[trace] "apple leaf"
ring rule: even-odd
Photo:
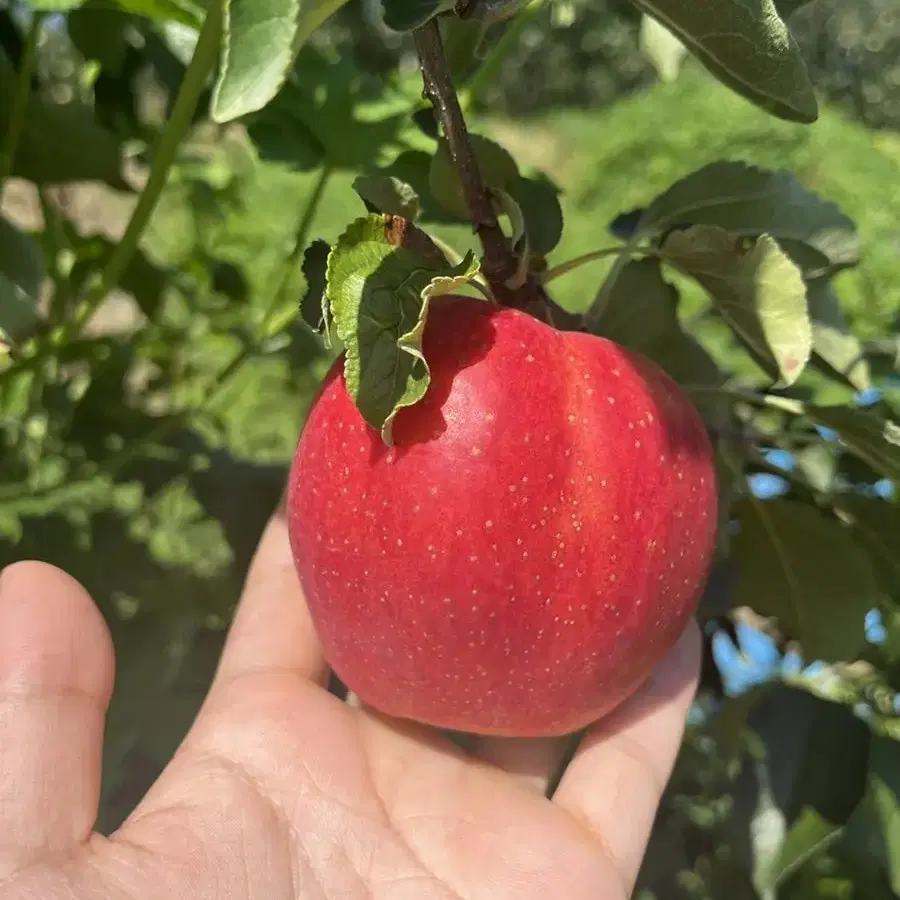
[[[889,501],[878,497],[867,496],[854,492],[843,492],[836,496],[833,502],[841,517],[850,523],[857,535],[860,543],[869,553],[884,584],[895,594],[900,589],[900,558],[896,546],[896,536],[900,534],[900,507]]]
[[[489,24],[478,18],[470,17],[464,19],[456,15],[438,18],[445,52],[452,77],[455,83],[462,85],[475,69],[485,54],[484,40],[490,28]],[[433,111],[429,108],[430,121],[435,122]],[[431,136],[437,137],[437,133]]]
[[[813,354],[819,368],[838,377],[858,391],[864,391],[872,386],[870,367],[860,340],[849,330],[832,283],[826,277],[807,282],[807,294],[812,325],[813,343]]]
[[[125,11],[151,19],[158,22],[174,22],[198,30],[202,26],[204,15],[204,2],[189,0],[116,0],[116,5]]]
[[[643,53],[654,67],[663,82],[671,82],[676,79],[688,50],[684,44],[672,31],[651,15],[643,14],[641,20],[639,34],[639,44]]]
[[[224,0],[223,40],[219,71],[212,95],[211,116],[215,122],[224,123],[263,108],[272,100],[284,84],[299,49],[316,29],[344,4],[347,0]]]
[[[439,252],[422,253],[421,233],[410,226],[397,228],[397,218],[372,213],[353,222],[334,245],[328,258],[326,295],[337,334],[346,347],[345,370],[346,386],[367,423],[381,431],[383,440],[390,446],[392,422],[399,408],[416,404],[425,394],[431,377],[420,346],[430,297],[459,288],[476,275],[479,267],[472,252],[457,266],[451,266]]]
[[[400,216],[411,221],[416,219],[420,210],[420,200],[418,194],[410,185],[391,175],[375,174],[357,176],[353,183],[353,188],[366,205],[370,212],[377,212]]]
[[[754,887],[761,898],[774,898],[777,890],[800,866],[833,846],[854,816],[865,793],[871,738],[869,730],[847,707],[816,696],[799,688],[779,684],[762,693],[749,711],[745,728],[753,735],[751,758],[747,759],[735,784],[733,826],[749,829],[735,844],[746,846],[753,856],[749,861]]]
[[[900,745],[889,737],[875,736],[872,740],[869,763],[869,780],[866,794],[848,824],[841,848],[866,870],[873,869],[887,879],[895,895],[900,895]]]
[[[628,348],[651,355],[654,344],[665,337],[674,329],[679,327],[676,310],[678,299],[677,289],[664,279],[659,261],[652,258],[630,260],[624,267],[613,286],[607,303],[597,323],[597,333]]]
[[[36,11],[43,12],[65,12],[76,8],[84,4],[87,0],[30,0],[29,6]]]
[[[668,27],[720,81],[756,105],[785,120],[809,124],[818,119],[818,107],[814,91],[801,53],[788,28],[779,15],[773,0],[725,0],[711,4],[700,4],[686,0],[634,0],[636,6]]]
[[[305,250],[302,270],[307,288],[300,305],[302,318],[311,329],[322,334],[327,348],[332,346],[330,335],[332,320],[326,292],[326,278],[328,257],[332,247],[325,241],[320,239],[312,242]]]
[[[757,238],[739,237],[717,226],[699,225],[670,233],[662,248],[663,254],[680,269],[697,280],[709,293],[722,317],[769,373],[787,385],[794,384],[811,356],[812,333],[805,287],[801,272],[782,251],[775,240],[766,234]]]
[[[733,551],[740,570],[735,592],[735,606],[749,606],[761,615],[775,617],[788,635],[800,641],[807,660],[839,661],[850,659],[865,645],[865,614],[883,601],[884,597],[869,560],[846,528],[813,507],[782,499],[765,501],[751,497],[739,500],[732,511],[740,523],[740,533],[734,538]]]
[[[442,12],[453,10],[456,4],[456,0],[383,0],[383,20],[385,25],[392,30],[398,32],[409,32],[421,26]]]
[[[10,174],[31,181],[40,186],[86,181],[102,181],[118,190],[130,190],[122,174],[123,145],[120,139],[97,123],[92,108],[78,101],[54,103],[37,94],[29,96],[27,113]],[[17,75],[8,57],[0,47],[0,97],[14,96]],[[0,102],[0,146],[5,141],[11,108],[9,102]]]
[[[664,279],[659,260],[651,258],[629,260],[613,284],[602,314],[592,330],[621,345],[642,353],[652,359],[680,384],[720,387],[725,383],[725,376],[703,346],[682,328],[677,316],[678,293],[675,287]],[[726,397],[712,391],[696,394],[694,401],[705,422],[713,428],[723,426],[729,417],[730,403]]]
[[[837,432],[839,438],[849,451],[863,460],[875,470],[894,482],[900,482],[900,441],[897,424],[885,418],[874,410],[854,408],[843,406],[820,406],[806,405],[804,412],[819,425]]]
[[[634,232],[639,235],[663,234],[671,228],[695,225],[714,225],[738,235],[754,237],[764,234],[772,236],[803,270],[806,277],[810,278],[856,265],[860,257],[860,239],[854,222],[834,204],[809,191],[790,172],[767,170],[741,162],[724,160],[708,164],[676,182],[654,200],[640,215]]]
[[[0,350],[17,345],[28,336],[39,321],[37,305],[46,272],[43,255],[35,241],[4,218],[0,216]]]
[[[521,212],[524,230],[527,235],[530,252],[545,257],[557,246],[563,234],[563,215],[559,197],[559,190],[554,184],[542,175],[527,177],[518,175],[506,184],[504,191],[516,204]]]
[[[90,3],[82,8],[73,10],[67,17],[66,30],[69,38],[76,49],[87,60],[97,60],[106,74],[120,76],[128,47],[128,29],[132,23],[132,17],[122,9],[114,7],[105,7]]]
[[[468,220],[469,214],[458,172],[452,161],[446,139],[441,139],[436,152],[432,159],[429,174],[429,183],[431,192],[440,205],[459,219]],[[499,192],[508,190],[510,186],[519,176],[517,164],[509,152],[496,142],[474,133],[470,137],[485,187]]]
[[[802,474],[813,489],[822,492],[828,492],[832,486],[837,473],[837,460],[833,447],[823,442],[818,442],[794,451],[794,460],[796,467]]]
[[[298,170],[306,170],[320,166],[324,161],[333,169],[351,170],[356,173],[378,167],[381,154],[390,155],[391,150],[403,145],[402,133],[413,128],[409,120],[408,98],[384,85],[377,91],[369,90],[365,79],[352,57],[327,52],[311,43],[301,49],[279,93],[266,107],[248,119],[248,131],[263,158],[284,163]]]

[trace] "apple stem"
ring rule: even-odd
[[[523,284],[516,284],[519,263],[501,227],[492,201],[481,174],[452,78],[437,18],[432,18],[413,33],[423,79],[423,96],[431,103],[447,144],[451,159],[458,173],[471,220],[484,252],[482,263],[483,272],[496,301],[503,305],[523,309],[547,321],[552,311],[554,320],[575,328],[581,323],[568,322],[568,315],[552,301],[538,275],[529,273]]]

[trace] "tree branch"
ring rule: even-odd
[[[423,95],[430,101],[440,123],[452,161],[459,175],[470,216],[484,248],[484,270],[489,282],[508,277],[510,249],[484,185],[450,73],[437,20],[433,18],[413,33],[423,77]]]
[[[529,273],[524,284],[516,285],[518,262],[500,225],[489,194],[481,175],[453,82],[445,53],[437,19],[433,18],[413,33],[423,79],[423,96],[430,101],[445,137],[452,162],[459,176],[471,220],[478,235],[484,252],[482,269],[496,300],[504,305],[523,309],[546,321],[551,319],[557,327],[580,328],[580,317],[572,316],[553,303],[537,275]]]

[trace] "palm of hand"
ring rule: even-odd
[[[122,828],[109,838],[91,834],[99,794],[101,726],[113,676],[108,634],[90,600],[61,572],[29,564],[7,571],[0,594],[0,720],[8,737],[0,751],[0,897],[169,898],[300,900],[375,898],[379,900],[425,900],[529,898],[626,898],[631,891],[660,794],[674,759],[696,678],[698,641],[692,628],[643,692],[584,738],[551,800],[544,792],[567,747],[564,741],[475,739],[465,751],[432,729],[390,720],[352,703],[343,703],[321,687],[327,674],[293,577],[282,521],[276,517],[265,535],[213,687],[190,734],[164,773]]]

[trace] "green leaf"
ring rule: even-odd
[[[598,323],[597,333],[628,348],[651,355],[653,346],[679,327],[677,312],[678,293],[675,287],[664,279],[659,261],[653,258],[631,260],[624,266],[612,287],[607,304]]]
[[[522,215],[525,232],[527,235],[530,252],[539,256],[546,256],[557,246],[563,234],[563,215],[559,197],[559,190],[553,183],[543,176],[529,177],[519,176],[514,178],[506,184],[505,191],[517,205]]]
[[[815,406],[809,405],[803,408],[807,415],[820,425],[837,432],[841,441],[849,451],[863,460],[875,470],[894,482],[900,482],[900,451],[894,431],[898,426],[873,410],[853,408],[842,406]]]
[[[119,190],[128,190],[129,186],[121,174],[122,141],[97,123],[90,107],[75,101],[57,105],[34,93],[29,98],[24,126],[14,160],[11,174],[39,185],[48,185],[84,181],[102,181]],[[5,54],[0,49],[0,96],[12,97],[15,89],[16,74]],[[9,122],[10,103],[0,103],[0,144],[4,142]]]
[[[748,820],[754,886],[762,898],[775,898],[775,892],[794,872],[834,844],[864,795],[870,743],[870,730],[843,705],[824,700],[798,688],[781,686],[765,692],[749,713],[747,725],[759,742],[754,760],[746,762],[735,789],[736,823]]]
[[[211,114],[214,121],[224,123],[263,108],[274,98],[284,84],[299,49],[316,29],[344,4],[347,0],[225,0],[225,9],[223,43],[219,71],[213,92]]]
[[[438,18],[445,52],[452,77],[456,84],[463,85],[483,57],[485,37],[491,26],[482,20],[475,18],[462,19],[458,15]]]
[[[900,744],[886,737],[873,737],[869,766],[869,782],[866,794],[847,827],[846,840],[842,842],[842,848],[865,870],[873,870],[887,879],[895,895],[900,895]]]
[[[783,119],[808,124],[818,119],[817,101],[802,55],[789,30],[778,14],[773,0],[725,0],[712,4],[700,4],[686,0],[633,0],[637,6],[669,28],[718,79],[751,102]]]
[[[795,464],[811,486],[817,491],[826,492],[832,488],[837,471],[837,459],[832,447],[823,442],[810,445],[794,452]]]
[[[205,14],[205,2],[190,0],[115,0],[116,4],[124,10],[133,14],[142,16],[161,23],[174,22],[197,30],[201,28]]]
[[[675,183],[648,206],[640,220],[637,231],[644,235],[660,234],[676,226],[714,225],[741,236],[757,237],[765,233],[775,238],[802,269],[808,279],[858,264],[860,256],[860,239],[853,221],[834,204],[809,191],[790,172],[765,170],[742,162],[725,160],[708,164]]]
[[[728,379],[709,353],[697,339],[679,327],[648,350],[648,355],[658,364],[678,383],[683,386],[721,387]],[[725,430],[731,423],[731,405],[726,395],[705,391],[692,396],[693,402],[707,426],[715,430]]]
[[[900,592],[900,556],[897,552],[896,541],[900,531],[900,507],[885,499],[863,495],[855,492],[842,492],[833,501],[842,518],[849,522],[857,534],[860,544],[866,548],[873,560],[874,565],[883,582],[893,593]]]
[[[324,162],[333,169],[368,170],[380,166],[379,156],[402,146],[404,133],[415,129],[409,114],[409,98],[391,91],[383,84],[376,90],[348,55],[329,55],[310,44],[299,53],[285,85],[268,106],[249,120],[248,130],[262,157],[268,160],[283,162],[299,170],[315,168]]]
[[[827,372],[834,374],[858,391],[864,391],[872,386],[870,369],[860,340],[850,332],[841,310],[839,301],[833,285],[826,277],[807,282],[807,294],[812,325],[814,357]]]
[[[21,231],[0,215],[0,357],[4,347],[15,346],[27,338],[39,321],[37,305],[46,274],[44,259],[39,247],[31,236]]]
[[[383,5],[384,12],[383,19],[386,26],[395,32],[410,32],[424,24],[442,12],[453,10],[456,4],[456,0],[384,0]]]
[[[651,15],[645,14],[641,17],[639,33],[639,44],[642,51],[652,64],[663,82],[671,82],[676,79],[688,50],[684,44],[672,31]]]
[[[430,372],[421,351],[421,339],[430,297],[456,289],[476,275],[478,266],[472,253],[458,266],[453,268],[439,253],[425,256],[408,229],[400,236],[391,226],[389,217],[373,214],[356,220],[340,237],[329,255],[327,273],[327,299],[338,335],[346,347],[345,370],[346,386],[367,423],[381,431],[384,442],[390,445],[392,423],[398,409],[418,402],[424,395],[430,380]]]
[[[603,313],[593,331],[598,334],[628,348],[644,354],[661,366],[678,383],[684,385],[721,387],[726,379],[713,359],[697,341],[682,328],[677,315],[678,294],[676,288],[664,279],[659,260],[652,258],[629,260],[612,284]],[[701,392],[693,398],[705,422],[712,427],[723,427],[730,417],[730,403],[726,397],[713,392]]]
[[[76,8],[84,4],[85,0],[29,0],[29,6],[36,11],[43,12],[65,12]]]
[[[468,220],[469,212],[457,170],[451,159],[446,139],[441,138],[429,171],[429,182],[431,191],[436,200],[450,213],[462,220]],[[473,149],[486,187],[498,191],[507,191],[512,183],[519,175],[517,164],[509,152],[496,142],[474,133],[471,137]]]
[[[782,499],[763,501],[757,498],[744,498],[736,503],[733,512],[740,522],[740,533],[734,538],[733,551],[740,570],[733,600],[736,606],[748,606],[762,615],[775,617],[785,632],[800,641],[807,660],[839,661],[852,659],[865,643],[865,614],[883,601],[884,596],[867,557],[854,540],[848,530],[813,507]]]
[[[89,0],[86,4],[70,13],[66,22],[66,30],[73,44],[86,60],[97,60],[106,74],[119,75],[128,47],[126,30],[131,22],[129,15],[120,9],[101,5],[93,0]]]
[[[387,175],[360,175],[354,179],[353,188],[371,211],[400,216],[411,221],[415,220],[419,214],[420,202],[418,194],[410,185],[393,176]]]
[[[702,285],[711,296],[720,314],[767,371],[786,385],[794,384],[811,356],[812,339],[805,285],[800,271],[782,251],[775,240],[766,234],[755,239],[738,237],[718,227],[701,225],[671,232],[661,249],[665,256]]]
[[[303,319],[314,331],[322,332],[327,346],[331,346],[330,336],[331,316],[326,293],[326,276],[328,257],[331,251],[330,245],[325,240],[315,240],[305,250],[302,270],[307,286],[307,290],[301,301],[301,314]]]

